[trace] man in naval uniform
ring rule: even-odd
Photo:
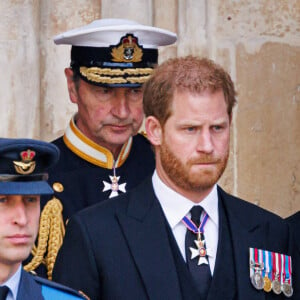
[[[95,21],[90,24],[61,34],[54,38],[55,43],[72,45],[71,52],[71,64],[65,71],[70,100],[77,105],[78,111],[71,120],[63,136],[53,142],[60,150],[61,154],[59,162],[49,173],[49,182],[55,190],[55,196],[63,203],[63,215],[65,220],[79,210],[113,196],[126,192],[134,187],[154,170],[154,155],[146,138],[138,132],[141,127],[144,115],[142,105],[142,85],[149,77],[158,60],[158,47],[173,44],[176,40],[176,35],[166,30],[154,27],[142,25],[133,21],[120,19],[104,19]]]
[[[158,66],[144,86],[144,111],[146,116],[145,125],[147,135],[155,151],[156,168],[153,175],[129,192],[86,209],[71,217],[66,228],[65,240],[58,254],[53,273],[53,279],[77,289],[84,289],[93,300],[104,299],[172,299],[229,300],[284,299],[293,295],[292,287],[299,288],[298,283],[292,281],[290,233],[288,225],[279,217],[259,207],[230,195],[221,189],[217,183],[226,166],[229,154],[230,134],[233,107],[236,101],[234,85],[228,73],[212,61],[189,56],[169,60]]]
[[[158,61],[158,47],[173,44],[176,40],[176,35],[166,30],[154,27],[142,25],[133,21],[122,19],[102,19],[93,22],[85,26],[60,34],[53,39],[56,44],[63,44],[72,45],[70,67],[65,68],[65,73],[70,100],[77,105],[78,111],[72,118],[64,135],[53,142],[60,150],[61,155],[58,163],[49,172],[49,182],[55,192],[56,208],[48,198],[42,200],[42,208],[46,202],[54,208],[45,207],[48,215],[54,216],[62,212],[64,222],[77,211],[106,199],[128,191],[139,183],[154,170],[154,155],[149,143],[143,134],[137,134],[141,127],[144,115],[142,105],[142,85],[147,80]],[[62,225],[55,223],[52,228],[62,228],[60,242],[64,233]],[[47,263],[48,278],[51,278],[51,267]],[[48,262],[46,247],[44,251]],[[39,274],[44,275],[40,268]],[[61,204],[57,203],[58,198]]]
[[[40,195],[52,194],[53,191],[47,182],[47,169],[58,161],[59,151],[55,145],[41,141],[26,139],[0,139],[0,300],[15,300],[70,299],[87,299],[76,291],[26,272],[22,267],[22,262],[29,254],[31,250],[38,233],[40,212]]]

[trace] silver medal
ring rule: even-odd
[[[258,290],[262,290],[264,287],[264,281],[262,276],[261,273],[256,271],[251,277],[251,282],[254,287]]]
[[[286,282],[281,285],[281,289],[283,293],[286,297],[291,297],[293,294],[293,289],[291,285],[287,282]]]

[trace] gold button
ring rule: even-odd
[[[53,185],[53,189],[54,191],[59,193],[62,192],[63,192],[64,188],[62,184],[58,182],[55,182]]]

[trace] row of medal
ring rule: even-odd
[[[273,252],[265,250],[253,248],[249,248],[250,252],[250,277],[252,285],[258,290],[263,290],[267,292],[273,291],[276,295],[282,293],[287,297],[291,297],[293,295],[292,280],[292,266],[291,257],[287,255]]]

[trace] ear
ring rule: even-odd
[[[78,99],[78,95],[77,90],[75,84],[73,80],[73,70],[70,68],[65,68],[65,74],[67,81],[67,86],[69,94],[69,95],[71,102],[76,103],[78,102],[77,97]]]
[[[157,146],[161,145],[162,137],[162,128],[159,122],[155,117],[151,116],[150,116],[145,119],[145,127],[147,134],[147,138],[148,138],[152,145]]]

